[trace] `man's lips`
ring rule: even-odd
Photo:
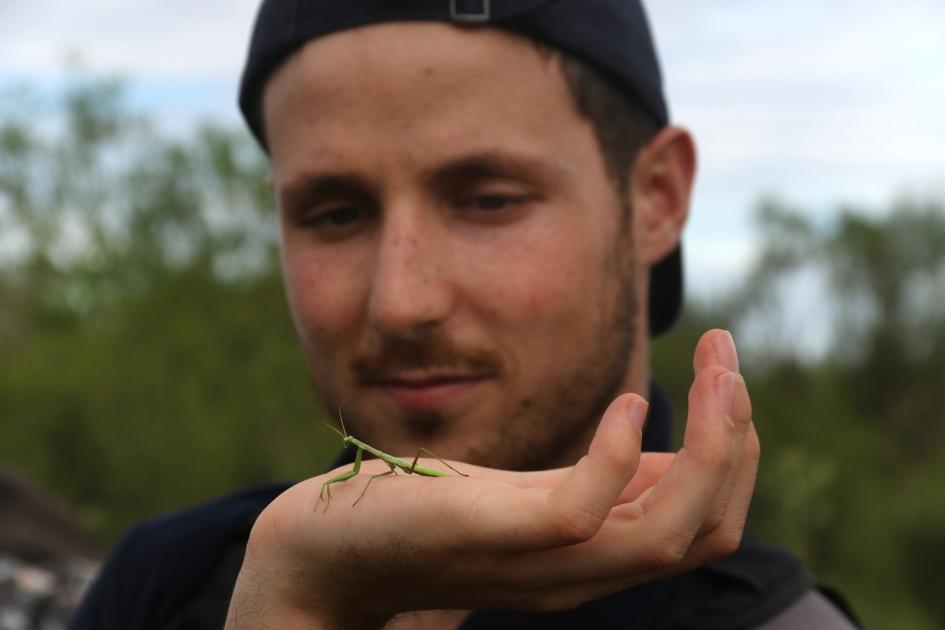
[[[380,390],[398,407],[410,411],[437,411],[461,399],[487,380],[490,376],[483,374],[401,374],[370,380],[369,385]]]

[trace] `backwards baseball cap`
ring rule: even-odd
[[[669,116],[663,92],[661,73],[645,14],[639,0],[264,0],[257,16],[240,88],[239,104],[248,126],[262,147],[267,149],[261,110],[262,93],[268,79],[284,60],[312,39],[342,30],[373,24],[398,21],[438,21],[470,26],[494,26],[526,36],[575,56],[596,67],[616,81],[660,127],[668,125]],[[678,246],[651,270],[649,309],[650,335],[658,335],[671,328],[681,308],[683,285],[681,251]]]

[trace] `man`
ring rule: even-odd
[[[77,627],[211,627],[243,628],[710,627],[851,627],[815,590],[803,568],[784,551],[741,539],[760,451],[731,335],[713,330],[698,343],[684,448],[676,455],[640,451],[667,448],[668,412],[647,371],[647,338],[669,327],[680,305],[679,241],[695,169],[694,143],[684,130],[669,125],[657,64],[641,7],[627,0],[412,1],[266,1],[258,18],[243,81],[240,105],[254,134],[269,154],[281,228],[283,264],[290,305],[316,388],[329,410],[341,410],[349,432],[389,453],[411,457],[420,445],[448,459],[467,476],[386,475],[353,506],[365,486],[356,480],[333,484],[330,503],[322,488],[340,469],[298,484],[247,493],[145,526],[129,537],[115,555],[78,620]],[[362,474],[381,475],[388,467],[376,460],[363,463]]]

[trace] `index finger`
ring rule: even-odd
[[[552,489],[545,487],[521,488],[505,485],[492,488],[482,493],[469,511],[470,522],[476,523],[475,532],[483,544],[494,549],[498,545],[508,550],[517,552],[552,548],[576,543],[594,537],[636,471],[640,455],[641,431],[647,408],[646,402],[635,394],[626,394],[617,398],[606,410],[586,456],[564,473]]]

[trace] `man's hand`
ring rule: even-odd
[[[739,545],[755,480],[759,451],[746,385],[740,375],[730,334],[713,330],[701,338],[695,353],[695,371],[683,448],[676,454],[640,454],[645,401],[634,393],[618,396],[605,412],[587,455],[571,467],[549,471],[514,473],[456,463],[470,477],[420,478],[410,475],[393,476],[373,485],[369,496],[351,508],[360,488],[354,484],[335,484],[331,509],[317,509],[321,485],[335,472],[307,480],[286,491],[267,508],[255,523],[230,608],[226,628],[337,628],[378,627],[394,615],[407,610],[501,608],[537,610],[565,609],[638,583],[689,570],[731,552]],[[382,462],[370,461],[362,469],[369,474],[387,469]]]

